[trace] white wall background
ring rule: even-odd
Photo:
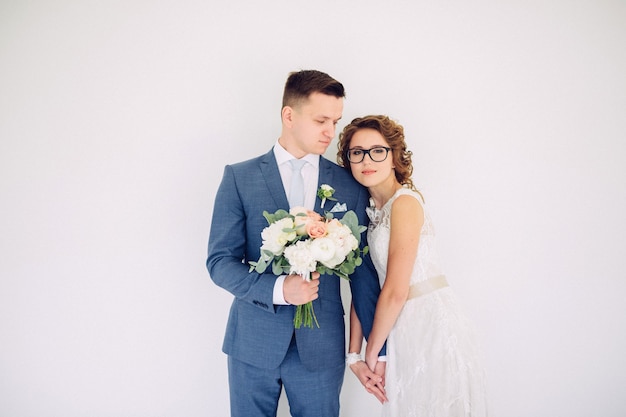
[[[289,71],[316,67],[344,82],[348,95],[341,127],[355,116],[385,112],[405,125],[416,166],[415,178],[436,221],[446,273],[479,328],[487,361],[493,415],[505,417],[622,416],[626,413],[626,219],[626,2],[605,0],[349,1],[345,0],[201,1],[43,1],[1,0],[0,9],[0,415],[10,417],[173,417],[228,416],[226,359],[220,348],[231,295],[212,284],[203,265],[214,197],[224,165],[268,151],[279,134],[282,86]],[[343,416],[378,415],[378,405],[348,372],[342,396]],[[279,416],[289,415],[283,403]],[[327,154],[334,160],[335,143]]]

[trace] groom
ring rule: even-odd
[[[340,277],[314,274],[309,283],[297,275],[279,276],[268,273],[249,272],[249,262],[258,260],[262,243],[261,232],[267,224],[262,211],[289,210],[290,206],[303,206],[321,214],[329,210],[339,219],[348,210],[356,211],[360,224],[368,224],[365,210],[369,197],[367,190],[358,184],[347,171],[322,157],[335,135],[336,123],[342,118],[344,91],[342,84],[323,72],[312,70],[292,72],[286,81],[283,98],[281,135],[268,153],[253,159],[224,167],[223,179],[216,194],[208,250],[207,268],[212,280],[234,296],[222,349],[228,356],[231,417],[275,416],[281,391],[284,386],[292,416],[301,417],[339,416],[339,397],[345,370],[345,345],[344,314],[340,292]],[[365,334],[371,330],[379,286],[378,279],[370,259],[368,255],[350,278],[353,300]],[[294,329],[293,320],[296,306],[309,302],[313,304],[319,327]],[[323,209],[316,192],[323,183],[335,189],[334,201],[326,201]],[[362,234],[362,245],[366,245],[366,235]],[[301,170],[291,167],[303,163]],[[300,197],[303,201],[288,201]]]

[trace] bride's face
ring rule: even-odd
[[[394,184],[395,176],[393,169],[393,160],[390,148],[384,137],[378,131],[373,129],[366,128],[359,130],[353,134],[348,151],[352,175],[361,184],[367,187],[374,187],[386,184]]]

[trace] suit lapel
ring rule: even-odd
[[[275,157],[274,156],[273,150],[271,150],[260,159],[260,169],[272,197],[277,207],[282,208],[289,209],[289,205]]]

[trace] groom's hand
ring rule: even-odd
[[[310,281],[303,279],[302,276],[293,274],[286,277],[283,284],[283,295],[286,302],[293,305],[300,305],[305,304],[318,298],[319,284],[319,280],[320,274],[317,272],[312,272]]]

